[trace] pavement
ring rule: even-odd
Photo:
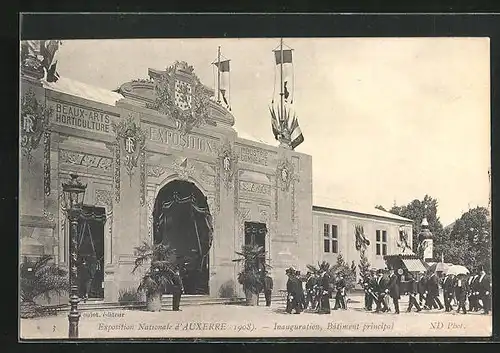
[[[401,314],[366,312],[363,307],[363,297],[359,294],[350,296],[352,301],[346,310],[332,310],[331,314],[320,315],[307,310],[300,314],[285,314],[283,303],[274,303],[269,307],[262,306],[250,307],[239,305],[217,305],[187,306],[176,312],[168,310],[159,312],[149,312],[141,310],[108,310],[83,312],[79,324],[79,338],[94,339],[125,338],[156,338],[160,339],[179,338],[227,338],[338,337],[428,337],[451,336],[486,337],[492,335],[492,316],[479,313],[458,314],[454,311],[450,313],[436,310],[406,313],[407,297],[403,298],[400,304]],[[20,320],[20,336],[24,339],[67,339],[68,327],[67,313],[61,313],[56,316]],[[334,300],[330,302],[333,308]]]

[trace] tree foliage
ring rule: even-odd
[[[408,204],[402,206],[394,205],[388,212],[414,220],[413,228],[412,241],[413,251],[417,254],[420,242],[418,238],[421,228],[421,224],[424,217],[426,217],[429,225],[429,229],[433,235],[434,242],[434,246],[443,243],[444,229],[438,215],[438,201],[428,195],[425,195],[423,200],[415,199]]]
[[[371,266],[366,255],[364,251],[361,251],[360,254],[360,262],[358,265],[360,276],[364,278],[369,272],[371,267]]]
[[[346,263],[341,253],[339,253],[337,257],[336,263],[332,266],[331,266],[329,271],[332,279],[335,278],[335,275],[342,275],[345,281],[347,291],[355,287],[356,277],[355,266],[354,269]]]
[[[491,266],[491,222],[489,218],[489,211],[483,207],[477,207],[467,211],[456,221],[451,229],[446,234],[447,240],[443,247],[443,257],[446,262],[458,263],[463,265],[470,269],[474,269],[482,265],[488,270]]]
[[[243,263],[242,270],[238,273],[238,281],[243,287],[244,291],[247,290],[255,294],[259,293],[263,285],[263,281],[261,270],[266,270],[271,267],[266,260],[266,251],[262,246],[254,245],[247,245],[242,245],[242,250],[236,253],[239,257],[238,259],[234,259],[233,262]]]
[[[418,238],[421,228],[422,218],[426,217],[429,224],[429,229],[433,236],[433,255],[435,261],[439,261],[442,253],[445,262],[464,265],[471,270],[479,266],[483,266],[487,269],[491,267],[491,222],[489,218],[489,210],[483,207],[478,207],[471,209],[464,213],[450,228],[444,229],[438,215],[438,201],[426,194],[423,200],[415,199],[408,204],[402,206],[394,205],[389,212],[404,217],[414,220],[412,237],[413,243],[413,249],[415,253],[419,252],[418,246],[420,242]]]
[[[135,273],[141,267],[149,266],[141,279],[137,291],[139,292],[143,291],[148,295],[160,294],[172,283],[176,268],[178,265],[176,250],[172,248],[169,244],[154,244],[144,241],[141,245],[135,248],[135,255],[136,257],[134,267],[131,273]]]

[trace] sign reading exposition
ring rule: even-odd
[[[60,102],[51,101],[49,104],[53,111],[51,119],[54,124],[90,131],[111,134],[112,132],[111,124],[112,120],[111,115],[103,111],[95,109],[91,109]]]

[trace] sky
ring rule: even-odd
[[[488,205],[490,156],[490,83],[489,42],[488,38],[285,38],[284,44],[293,49],[294,84],[294,105],[305,140],[296,150],[313,156],[313,194],[366,206],[382,205],[388,209],[394,204],[403,205],[427,195],[438,199],[438,214],[445,227],[470,208]],[[231,60],[230,95],[236,129],[277,146],[272,134],[268,107],[272,99],[276,68],[272,51],[279,45],[279,39],[224,39],[65,40],[58,53],[58,72],[62,76],[103,88],[114,89],[131,79],[147,78],[148,67],[162,70],[177,60],[189,62],[202,82],[211,87],[215,84],[212,62],[217,59],[217,49],[220,45],[223,56]]]

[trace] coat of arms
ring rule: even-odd
[[[137,123],[130,116],[128,119],[120,121],[120,123],[112,125],[116,134],[117,142],[121,149],[125,151],[124,164],[130,179],[130,185],[131,185],[134,167],[137,167],[140,153],[144,148],[145,144],[145,134]]]
[[[205,87],[194,73],[193,67],[184,62],[176,62],[166,70],[160,78],[155,80],[155,86],[156,100],[151,104],[146,107],[157,110],[175,122],[176,128],[184,134],[196,127],[198,127],[209,118],[209,109],[210,100]]]
[[[50,116],[52,113],[52,109],[48,108],[44,105],[40,104],[36,98],[34,93],[31,89],[22,97],[20,113],[21,111],[20,142],[23,155],[31,162],[32,157],[31,155],[32,151],[38,147],[42,136],[48,126]]]
[[[236,171],[236,166],[238,161],[238,157],[228,140],[227,139],[219,150],[218,157],[221,170],[222,178],[224,182],[226,189],[229,189],[231,187],[234,175]]]
[[[294,169],[293,165],[289,160],[285,158],[279,162],[277,167],[276,176],[279,181],[281,185],[281,189],[284,191],[288,191],[290,187],[292,181],[296,179],[296,177],[294,174]]]

